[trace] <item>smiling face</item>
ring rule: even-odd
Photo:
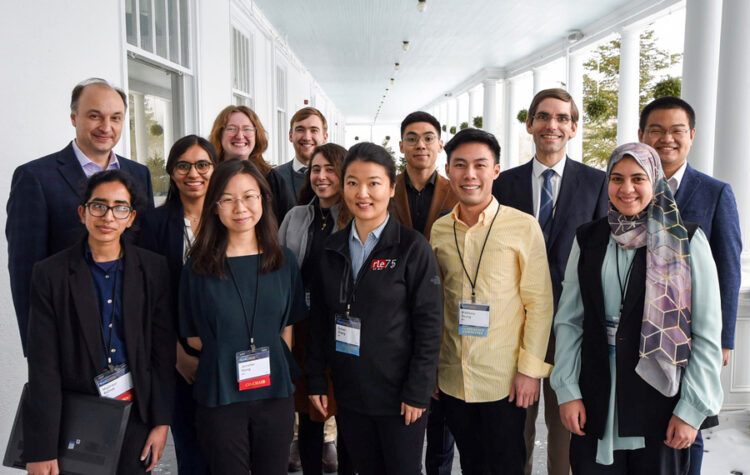
[[[311,162],[310,175],[310,179],[312,190],[318,197],[322,207],[327,208],[335,204],[341,191],[341,181],[334,167],[322,153],[314,154]]]
[[[680,108],[672,109],[655,109],[647,117],[645,130],[639,130],[639,141],[653,147],[659,154],[665,174],[669,178],[685,163],[695,135],[695,129],[690,129],[688,114]]]
[[[571,103],[555,98],[549,97],[540,102],[533,118],[529,117],[526,124],[527,132],[532,135],[536,150],[536,157],[547,166],[552,166],[565,156],[565,149],[569,140],[575,136],[578,124],[572,122],[571,113]]]
[[[79,218],[88,231],[88,239],[91,246],[102,245],[118,241],[123,232],[132,225],[136,213],[134,209],[126,219],[116,219],[113,210],[108,209],[102,217],[96,217],[91,214],[90,206],[79,206],[78,210]],[[118,181],[100,183],[92,192],[88,204],[99,204],[112,207],[118,205],[131,206],[131,196],[124,184]]]
[[[216,211],[220,221],[227,228],[229,240],[238,235],[255,231],[255,227],[262,215],[262,199],[260,187],[254,177],[245,173],[238,173],[229,180],[219,200],[222,205],[217,207]]]
[[[292,128],[289,133],[289,139],[292,144],[295,151],[295,155],[301,163],[308,164],[316,147],[326,143],[328,135],[324,130],[322,120],[316,115],[311,115],[303,120],[294,123]]]
[[[223,158],[226,159],[238,158],[244,160],[248,159],[255,146],[256,138],[256,130],[254,125],[248,116],[241,112],[235,112],[230,115],[228,120],[222,131],[221,140],[221,144],[223,151]]]
[[[614,165],[610,174],[608,189],[609,200],[620,213],[626,216],[633,216],[639,213],[647,207],[651,202],[653,195],[653,189],[652,184],[647,174],[639,164],[631,157],[626,157]]]
[[[408,125],[405,129],[402,139],[399,143],[400,151],[404,153],[408,169],[417,170],[434,170],[438,155],[443,148],[443,144],[439,137],[438,132],[433,125],[427,122],[415,122]]]
[[[395,184],[391,182],[385,167],[376,163],[356,160],[349,164],[345,172],[344,183],[344,198],[348,208],[357,221],[367,227],[373,228],[382,223],[387,215],[390,198],[394,196]]]
[[[450,186],[460,202],[461,207],[471,210],[486,208],[491,200],[491,195],[493,182],[500,172],[500,165],[495,163],[494,156],[489,146],[479,142],[461,144],[453,150],[446,166],[446,173],[450,180]]]
[[[92,160],[108,158],[111,151],[120,139],[125,113],[125,105],[120,95],[114,90],[102,84],[93,84],[85,87],[78,100],[76,111],[70,113],[71,121],[76,130],[76,143],[83,153]]]
[[[179,167],[175,166],[172,173],[171,177],[178,189],[181,197],[191,199],[201,198],[205,196],[210,178],[213,172],[214,167],[210,165],[204,174],[199,173],[197,163],[204,167],[206,163],[212,164],[209,154],[203,148],[196,144],[187,149],[179,158],[177,164],[183,162],[192,165],[186,175],[180,172]]]

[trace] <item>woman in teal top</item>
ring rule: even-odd
[[[190,345],[202,351],[194,387],[194,394],[197,404],[196,422],[199,441],[213,473],[230,474],[285,474],[293,432],[293,385],[290,372],[294,364],[290,354],[292,325],[306,315],[300,274],[293,253],[279,245],[277,226],[272,211],[271,190],[259,170],[249,161],[229,160],[217,166],[208,189],[202,214],[204,218],[182,274],[179,299],[180,331]]]
[[[688,449],[706,417],[717,413],[721,406],[722,392],[719,377],[721,362],[720,336],[721,326],[720,297],[716,271],[706,236],[696,226],[682,222],[663,174],[657,152],[645,144],[626,144],[614,150],[608,165],[610,211],[608,217],[579,227],[567,267],[560,304],[555,320],[556,352],[551,384],[558,398],[562,422],[572,434],[570,456],[574,474],[619,473],[683,474],[689,463]]]

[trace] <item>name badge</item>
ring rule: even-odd
[[[459,335],[482,337],[487,337],[490,318],[490,308],[489,304],[478,303],[474,303],[466,301],[459,301]]]
[[[271,382],[270,377],[270,351],[269,347],[262,347],[255,350],[250,350],[240,351],[236,353],[237,378],[240,392],[241,391],[270,386]]]
[[[336,328],[336,351],[357,356],[359,356],[360,344],[361,322],[360,318],[348,317],[338,314],[335,316]]]
[[[112,367],[112,370],[107,370],[95,377],[94,381],[100,396],[108,398],[126,401],[132,401],[134,396],[133,391],[133,382],[132,375],[126,363]]]
[[[615,354],[616,342],[616,336],[618,325],[618,323],[612,322],[614,321],[606,321],[606,326],[607,340],[609,347],[609,352],[612,356]]]

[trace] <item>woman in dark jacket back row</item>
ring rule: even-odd
[[[388,205],[395,187],[395,164],[385,149],[372,143],[361,143],[351,148],[345,159],[342,173],[345,203],[355,218],[350,224],[327,240],[311,294],[311,317],[312,337],[308,345],[307,368],[310,399],[322,414],[326,415],[328,387],[325,368],[329,363],[339,412],[337,418],[344,441],[360,474],[419,474],[426,419],[424,412],[435,386],[437,363],[442,327],[442,293],[438,266],[429,244],[422,235],[388,217]]]

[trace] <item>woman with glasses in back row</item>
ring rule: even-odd
[[[212,173],[217,162],[215,148],[205,139],[195,135],[188,135],[178,140],[171,148],[166,165],[166,170],[170,178],[170,183],[166,201],[161,207],[147,210],[142,216],[139,245],[166,257],[169,270],[174,312],[177,313],[177,299],[180,276],[187,254],[198,231],[204,200]],[[196,438],[195,419],[195,405],[192,393],[200,353],[187,345],[186,340],[180,339],[176,346],[177,362],[176,366],[175,407],[172,429],[179,473],[183,475],[199,475],[208,473],[207,463],[202,455]]]
[[[199,442],[208,461],[211,472],[218,474],[246,474],[251,470],[254,475],[285,474],[293,433],[294,407],[291,371],[295,366],[291,355],[292,325],[306,315],[301,279],[294,255],[279,244],[277,228],[271,207],[271,191],[262,174],[252,162],[245,160],[228,160],[217,166],[209,185],[202,212],[203,219],[182,274],[179,292],[179,331],[201,354],[195,381],[196,421]]]
[[[84,237],[73,246],[36,264],[32,276],[28,336],[28,392],[23,415],[24,447],[22,456],[29,474],[59,474],[57,459],[61,418],[62,391],[67,391],[133,401],[121,451],[117,473],[127,475],[149,472],[162,456],[172,418],[175,352],[174,325],[170,306],[167,267],[163,257],[128,243],[126,237],[141,204],[133,179],[125,171],[111,170],[94,174],[88,181],[78,213],[87,230]]]

